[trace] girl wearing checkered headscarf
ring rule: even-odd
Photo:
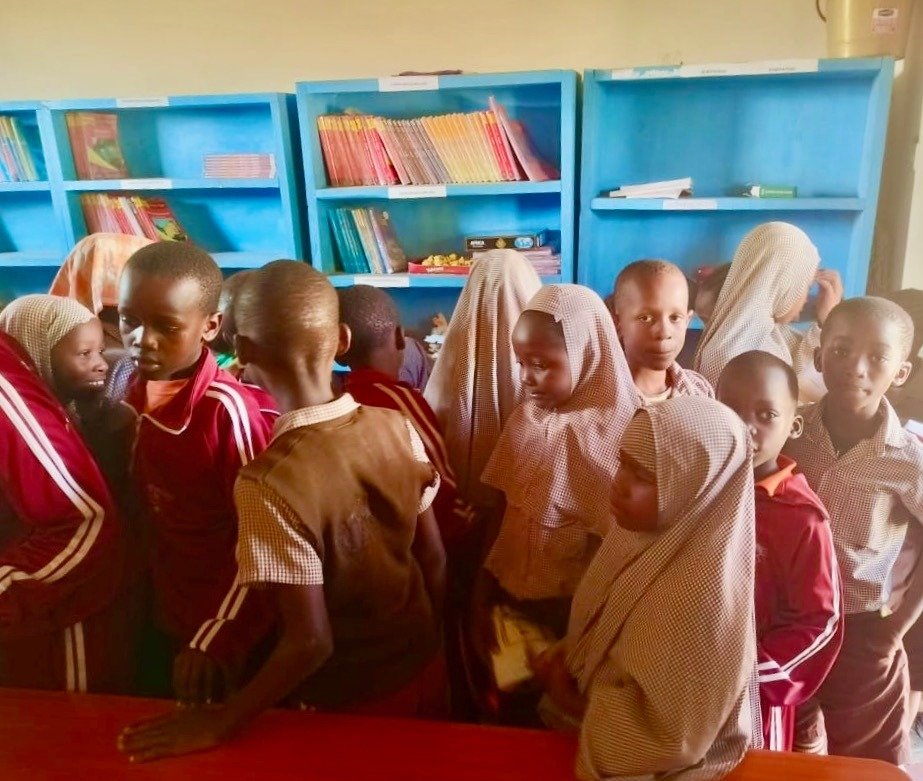
[[[530,386],[530,397],[516,408],[508,420],[483,475],[483,482],[505,493],[506,507],[500,530],[484,566],[501,589],[500,601],[512,600],[528,611],[528,605],[538,608],[532,617],[563,634],[573,592],[610,525],[610,511],[600,488],[610,484],[617,468],[618,445],[621,435],[640,403],[608,309],[594,292],[578,285],[551,285],[541,289],[530,302],[516,330],[517,338],[526,315],[541,313],[562,338],[570,373],[569,396],[550,409],[538,399]]]
[[[482,507],[496,503],[496,493],[483,485],[479,479],[508,417],[522,398],[518,367],[511,343],[512,332],[523,309],[541,287],[541,280],[524,256],[513,250],[493,250],[477,260],[462,292],[446,332],[444,344],[423,394],[443,425],[450,462],[456,474],[459,493],[471,504]]]
[[[709,398],[679,397],[639,412],[627,429],[621,443],[622,453],[654,479],[656,500],[653,531],[633,531],[614,525],[575,594],[566,643],[568,668],[585,703],[576,772],[581,779],[661,778],[704,781],[725,776],[741,759],[749,746],[760,744],[754,623],[754,498],[750,440],[745,426],[730,409]]]
[[[803,334],[787,324],[800,314],[820,263],[818,251],[807,235],[798,227],[782,222],[769,222],[756,227],[745,236],[738,248],[694,357],[693,368],[715,385],[724,367],[733,357],[752,350],[761,350],[775,355],[794,367],[802,387],[802,401],[817,400],[824,392],[823,381],[813,367],[813,352],[819,344],[820,330],[816,324]]]

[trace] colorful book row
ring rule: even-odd
[[[378,209],[364,208],[340,208],[331,211],[329,216],[342,271],[354,274],[372,273],[381,274],[405,272],[408,265],[406,256],[398,241],[387,213]]]
[[[0,182],[19,182],[38,181],[38,176],[30,150],[22,134],[17,118],[9,116],[0,116]]]
[[[164,198],[124,195],[113,195],[102,193],[90,193],[81,195],[81,206],[89,233],[108,232],[142,236],[155,240],[167,240],[182,241],[188,238]]]

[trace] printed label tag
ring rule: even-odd
[[[416,91],[439,90],[439,85],[438,76],[432,76],[422,75],[420,76],[396,76],[381,78],[378,79],[378,88],[380,92]]]
[[[410,279],[408,275],[389,275],[363,275],[354,277],[357,284],[366,284],[372,286],[398,288],[406,288],[410,287]]]
[[[680,66],[680,76],[687,77],[727,76],[817,72],[818,68],[818,59],[788,59],[757,62],[739,63],[719,63],[688,65]]]
[[[879,7],[872,10],[872,33],[878,35],[889,35],[896,34],[898,30],[898,23],[899,9],[895,7]]]
[[[128,179],[120,180],[119,188],[123,190],[150,189],[173,189],[173,183],[172,179],[166,178],[143,178],[139,179]]]
[[[155,97],[151,98],[138,98],[116,99],[116,107],[121,108],[152,107],[164,107],[169,105],[169,99],[166,97]]]
[[[681,210],[696,211],[717,210],[718,206],[717,200],[713,199],[680,198],[678,199],[664,199],[662,206],[662,210]]]
[[[447,194],[445,185],[405,185],[401,186],[388,187],[387,192],[388,199],[408,199],[431,198],[445,198]]]

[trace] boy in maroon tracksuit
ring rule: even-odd
[[[755,589],[760,695],[765,748],[788,751],[794,748],[796,708],[813,696],[830,671],[842,643],[843,616],[840,579],[829,521],[825,508],[802,474],[793,473],[797,463],[779,454],[788,439],[800,437],[803,421],[797,414],[798,386],[794,370],[779,358],[763,351],[751,351],[734,358],[722,371],[717,390],[718,399],[733,408],[749,427],[753,438],[756,497],[756,576]]]
[[[124,654],[118,653],[116,597],[122,582],[123,555],[121,526],[111,496],[99,468],[59,401],[55,398],[18,342],[0,333],[0,685],[74,691],[123,691],[127,674]]]
[[[266,446],[271,426],[260,410],[259,400],[248,388],[220,369],[206,346],[219,330],[218,298],[222,282],[220,270],[209,255],[193,245],[180,242],[162,242],[141,249],[130,258],[121,276],[119,312],[123,340],[140,373],[126,400],[140,415],[132,469],[150,523],[153,594],[153,632],[149,647],[159,642],[161,658],[152,662],[166,674],[166,658],[178,653],[173,669],[173,691],[180,701],[207,701],[227,689],[241,673],[255,644],[266,634],[272,619],[264,599],[238,584],[235,555],[237,524],[232,491],[237,472]]]

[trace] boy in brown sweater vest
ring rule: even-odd
[[[186,710],[124,731],[118,746],[135,762],[204,749],[225,741],[258,713],[286,698],[304,708],[405,716],[437,713],[444,700],[444,671],[439,650],[438,608],[443,602],[446,560],[430,505],[439,482],[413,427],[396,411],[360,406],[347,394],[335,399],[329,382],[334,358],[349,349],[349,328],[338,324],[337,294],[324,276],[302,262],[276,261],[250,276],[235,301],[238,355],[242,362],[255,364],[282,412],[269,447],[240,473],[234,493],[239,516],[238,556],[241,582],[265,587],[275,598],[282,624],[278,644],[262,670],[220,709]]]

